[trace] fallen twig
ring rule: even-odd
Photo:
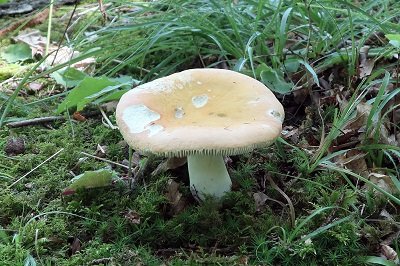
[[[66,117],[62,116],[50,116],[48,117],[44,117],[36,118],[25,120],[7,123],[6,126],[14,128],[21,127],[34,125],[43,124],[56,121],[64,121]]]
[[[5,28],[0,30],[0,37],[2,37],[20,27],[21,27],[21,29],[32,27],[43,22],[47,19],[49,13],[49,9],[42,10],[44,11],[39,12],[32,17],[28,18],[21,19],[13,23]]]
[[[102,161],[112,164],[122,167],[126,169],[129,169],[129,167],[125,165],[115,162],[109,160],[96,156],[89,154],[85,152],[81,152],[81,154],[82,154],[89,157]]]
[[[43,124],[44,124],[57,121],[65,121],[67,118],[64,116],[49,116],[47,117],[43,117],[30,119],[13,122],[10,122],[6,124],[9,127],[14,128],[28,126]],[[92,117],[96,116],[100,114],[98,111],[87,111],[89,112],[79,113],[79,114],[85,118]],[[81,122],[85,120],[73,119],[76,121],[80,121]]]

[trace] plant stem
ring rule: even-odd
[[[54,4],[54,0],[50,0],[49,11],[48,29],[47,30],[47,40],[46,44],[45,55],[48,55],[50,43],[51,37],[52,20],[53,8]]]

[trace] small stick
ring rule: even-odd
[[[44,117],[36,118],[25,120],[13,122],[8,123],[7,126],[10,127],[14,128],[28,126],[34,125],[43,124],[56,121],[64,121],[66,117],[62,116],[50,116],[48,117]]]
[[[18,127],[29,126],[34,125],[43,124],[56,121],[64,121],[67,119],[63,116],[50,116],[48,117],[44,117],[29,119],[20,121],[12,122],[8,123],[7,126],[10,127],[14,128]],[[91,112],[83,113],[82,115],[86,117],[91,117],[95,116],[99,114],[97,111],[95,111]]]
[[[46,9],[42,11],[37,13],[31,17],[27,19],[22,19],[15,22],[5,28],[0,30],[0,37],[2,37],[15,30],[19,28],[19,26],[21,30],[25,28],[30,28],[36,25],[41,23],[45,20],[47,19],[49,11],[50,10]]]
[[[12,187],[24,178],[34,171],[47,162],[56,156],[65,149],[63,148],[61,148],[61,149],[48,158],[38,165],[32,169],[24,175],[10,185],[8,188],[10,188]]]
[[[102,0],[98,0],[99,5],[99,9],[102,15],[103,19],[103,23],[105,23],[107,20],[107,16],[104,5],[103,6],[103,2]]]
[[[112,164],[122,167],[126,169],[129,169],[129,166],[128,166],[115,162],[102,158],[101,158],[97,156],[92,155],[85,152],[81,152],[81,154],[82,154],[89,157],[94,158],[98,160],[106,162]]]

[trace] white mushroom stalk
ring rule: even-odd
[[[248,76],[232,71],[220,69],[191,69],[152,81],[134,88],[122,96],[116,111],[116,121],[124,138],[132,148],[143,152],[170,157],[188,157],[188,166],[191,190],[196,198],[203,200],[208,194],[218,199],[231,189],[232,183],[224,163],[223,156],[235,155],[251,151],[255,148],[269,146],[281,133],[284,111],[282,106],[271,91],[262,83]]]
[[[206,195],[211,196],[218,199],[223,197],[225,193],[231,190],[232,183],[224,162],[223,156],[213,155],[189,155],[187,158],[188,168],[189,172],[190,186],[193,195],[197,198],[204,200]]]

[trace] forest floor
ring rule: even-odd
[[[0,214],[0,265],[319,265],[395,265],[399,263],[400,241],[400,88],[399,83],[400,19],[397,11],[400,5],[397,1],[346,1],[315,3],[311,1],[180,1],[161,0],[150,2],[103,1],[102,5],[85,0],[78,5],[57,6],[51,16],[51,41],[47,47],[49,9],[43,8],[33,13],[0,18]],[[233,182],[232,189],[220,202],[208,199],[199,204],[190,193],[186,161],[149,156],[130,150],[116,126],[115,107],[120,96],[136,85],[186,69],[201,67],[224,68],[241,72],[260,80],[272,90],[285,108],[285,117],[282,134],[272,146],[225,158]]]

